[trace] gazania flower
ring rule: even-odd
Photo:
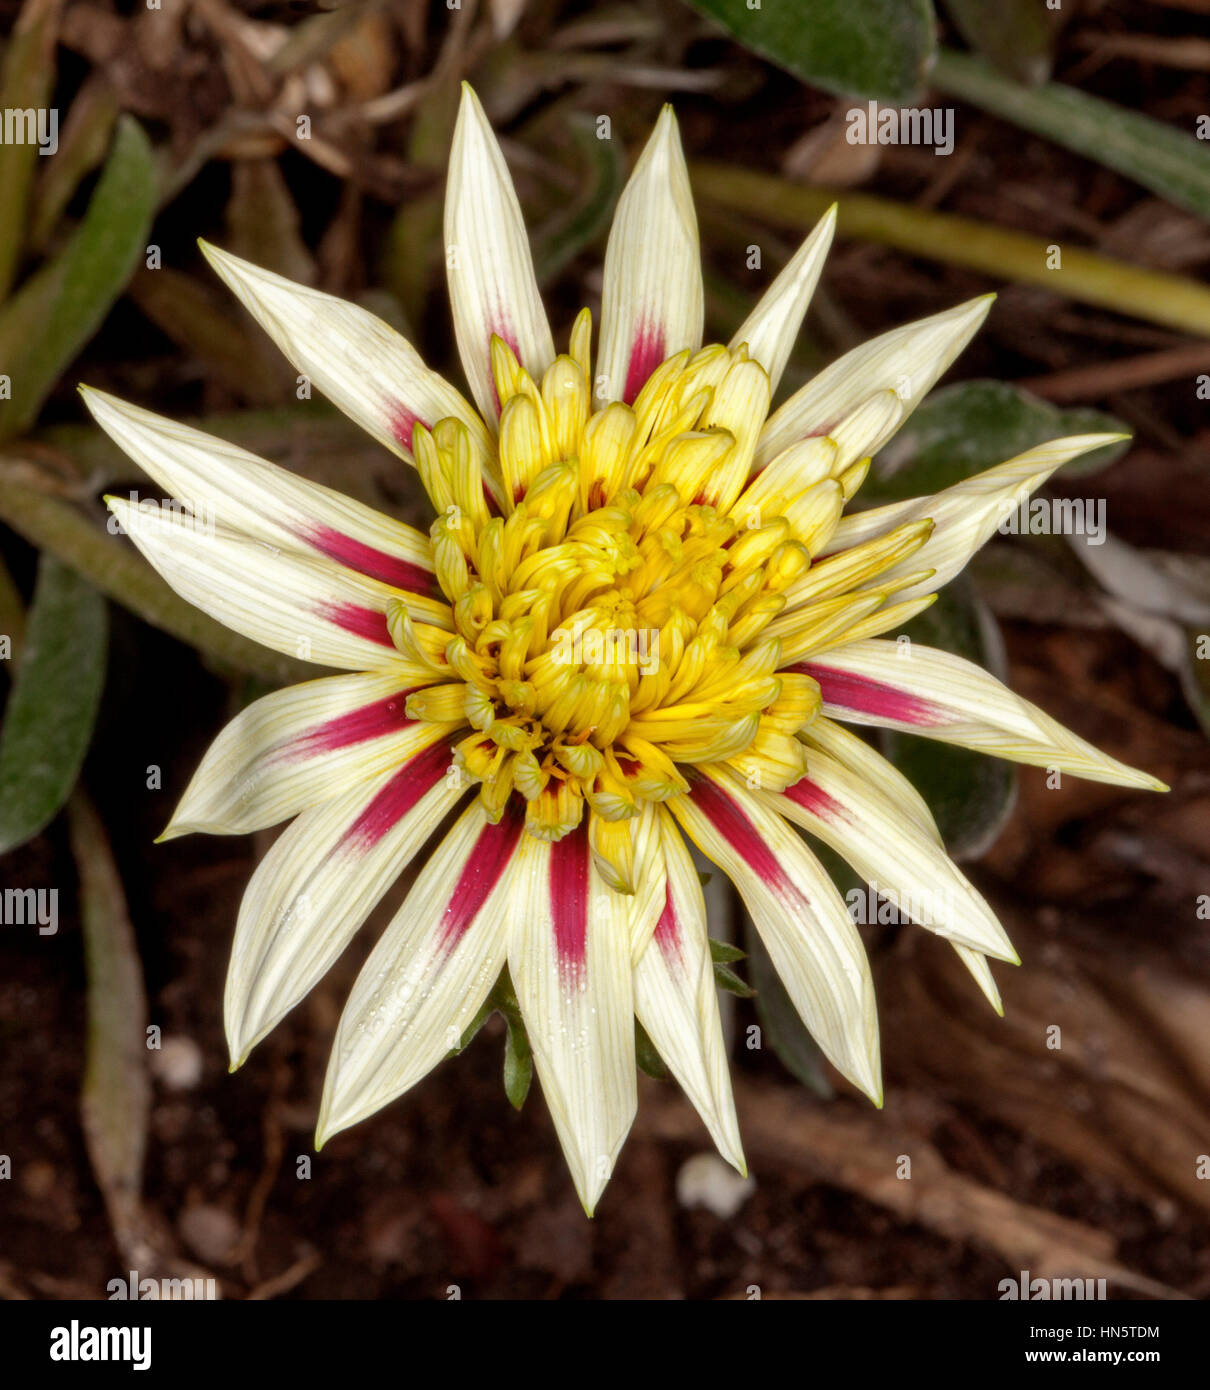
[[[881,1094],[878,1024],[869,965],[845,903],[796,826],[830,845],[892,900],[946,905],[933,921],[998,1010],[988,959],[1017,960],[990,908],[952,864],[919,793],[846,724],[891,728],[1127,786],[1162,785],[1100,753],[975,666],[945,652],[884,637],[923,609],[1010,511],[1066,461],[1117,436],[1088,435],[1051,442],[932,497],[844,516],[871,460],[972,336],[991,303],[986,297],[881,336],[829,366],[770,415],[770,403],[832,238],[833,216],[824,217],[729,344],[702,346],[703,294],[696,222],[675,120],[666,108],[620,200],[606,255],[600,338],[594,362],[589,311],[576,318],[567,353],[556,356],[511,179],[478,101],[466,88],[454,136],[444,221],[449,282],[458,348],[475,405],[423,363],[410,343],[365,311],[205,246],[209,261],[305,377],[419,474],[437,515],[427,535],[218,440],[89,390],[94,418],[183,508],[143,512],[114,497],[108,504],[168,584],[207,613],[266,646],[346,672],[275,692],[251,705],[217,737],[164,834],[244,833],[294,818],[256,870],[240,909],[226,992],[226,1027],[235,1066],[318,981],[410,860],[457,810],[360,974],[339,1025],[322,1100],[318,1141],[359,1121],[406,1091],[454,1048],[506,967],[528,1030],[539,1079],[584,1207],[593,1211],[636,1111],[636,1015],[729,1161],[744,1166],[722,1040],[701,885],[685,837],[733,879],[804,1022],[835,1067],[878,1104]]]

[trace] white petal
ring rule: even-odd
[[[976,982],[996,1013],[1001,1016],[1005,1014],[999,990],[996,984],[986,956],[957,943],[953,943],[959,958]]]
[[[449,290],[458,349],[471,391],[484,418],[493,421],[499,416],[499,405],[490,367],[490,340],[494,334],[509,344],[525,369],[538,381],[555,356],[553,341],[537,284],[522,213],[506,163],[478,99],[465,82],[451,149],[444,219],[444,237]]]
[[[390,637],[385,616],[387,601],[399,596],[395,590],[327,560],[282,551],[180,513],[132,507],[125,499],[106,497],[108,507],[142,553],[176,592],[218,621],[274,650],[323,665],[356,670],[395,668],[401,659]],[[449,625],[448,606],[407,594],[407,608],[425,622]]]
[[[735,349],[746,342],[751,357],[765,367],[775,392],[818,282],[833,239],[838,206],[833,203],[757,304],[755,308],[731,340],[729,347]]]
[[[943,845],[943,840],[927,802],[898,768],[862,738],[843,726],[821,715],[814,720],[800,735],[804,742],[822,750],[890,797],[936,844]]]
[[[406,696],[411,690],[433,681],[430,673],[402,668],[390,672],[341,675],[297,684],[258,699],[238,714],[212,743],[185,792],[161,841],[189,833],[240,834],[271,826],[337,794],[359,780],[395,767],[443,732],[443,726],[419,726],[405,717]]]
[[[673,108],[666,106],[619,200],[607,247],[604,269],[601,334],[596,399],[600,402],[622,400],[631,403],[655,366],[681,350],[699,348],[703,336],[704,296],[696,215]]]
[[[629,898],[608,888],[593,864],[584,824],[554,845],[524,834],[516,857],[509,892],[509,970],[527,1027],[539,1079],[581,1202],[590,1215],[607,1182],[635,1114],[637,1095],[635,1069]]]
[[[896,328],[855,348],[823,370],[784,403],[771,418],[763,431],[755,460],[760,468],[792,443],[809,436],[830,435],[865,401],[880,391],[894,391],[902,405],[898,420],[882,422],[852,441],[853,459],[868,456],[881,446],[951,364],[981,324],[995,296],[987,295],[927,318]]]
[[[956,655],[915,642],[908,646],[884,639],[870,639],[843,646],[791,668],[813,676],[820,684],[825,714],[848,722],[901,730],[1016,761],[1055,768],[1092,780],[1154,790],[1167,790],[1163,783],[1104,754],[1015,693],[978,666]]]
[[[936,524],[928,541],[909,559],[881,573],[874,582],[881,588],[893,579],[927,567],[935,572],[927,581],[907,585],[896,593],[897,601],[935,592],[963,569],[973,554],[1004,524],[1009,524],[1020,505],[1063,464],[1080,455],[1121,439],[1122,435],[1098,434],[1054,439],[933,495],[854,514],[842,520],[825,549],[830,554],[885,534],[907,521],[931,517]]]
[[[935,844],[943,848],[943,840],[928,804],[908,779],[891,763],[860,737],[841,725],[821,715],[801,735],[809,746],[821,749],[856,775],[868,786],[879,790]],[[1003,1016],[1003,1005],[988,963],[982,954],[953,941],[955,951],[997,1013]]]
[[[157,483],[192,514],[254,539],[311,554],[322,554],[357,571],[402,589],[437,597],[429,539],[420,532],[339,493],[291,473],[236,446],[93,389],[81,387],[81,393],[91,414],[104,431]]]
[[[634,973],[635,1011],[660,1055],[697,1109],[721,1154],[742,1173],[746,1173],[733,1098],[707,930],[706,907],[698,875],[680,833],[668,812],[660,807],[666,867],[665,905],[652,937],[638,961]]]
[[[801,838],[766,804],[753,797],[727,768],[699,768],[689,794],[670,800],[669,807],[704,854],[720,866],[738,887],[787,992],[810,1032],[832,1064],[878,1105],[882,1104],[877,1015],[872,980],[865,951],[841,895]]]
[[[467,425],[477,455],[487,458],[491,445],[484,426],[464,397],[438,374],[427,368],[411,344],[386,323],[355,304],[296,283],[201,241],[201,249],[216,272],[239,298],[298,371],[365,430],[394,453],[410,461],[412,429],[419,422],[430,428],[439,420],[452,416]]]
[[[888,797],[818,749],[809,757],[807,774],[783,793],[757,793],[785,817],[824,841],[905,915],[939,935],[986,954],[1019,964],[1018,958],[994,913],[943,851],[905,812],[900,811]]]
[[[300,815],[276,841],[252,877],[240,907],[225,993],[225,1020],[232,1061],[235,1066],[322,977],[393,882],[462,794],[459,780],[446,774],[452,761],[448,742],[434,743],[406,765],[361,783]]]
[[[481,803],[476,799],[427,861],[411,891],[365,963],[343,1011],[328,1068],[317,1130],[317,1144],[382,1108],[413,1085],[454,1049],[496,982],[507,956],[508,870],[523,829],[523,817],[506,814],[497,825],[489,824]]]

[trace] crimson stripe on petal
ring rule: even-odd
[[[807,776],[786,789],[785,795],[821,820],[828,821],[844,820],[849,818],[846,807],[835,798],[812,781]]]
[[[393,648],[385,613],[350,602],[339,602],[318,605],[318,613],[346,631],[388,648]]]
[[[642,387],[665,358],[665,341],[662,327],[645,319],[639,323],[629,359],[623,398],[625,404],[632,405]]]
[[[414,428],[419,424],[426,428],[430,428],[419,416],[400,403],[389,407],[389,426],[392,436],[406,449],[411,451]]]
[[[444,741],[439,741],[402,766],[379,790],[341,838],[338,847],[361,855],[370,850],[444,778],[451,764],[450,746]]]
[[[406,702],[414,687],[397,691],[381,699],[326,721],[313,729],[295,736],[280,747],[274,755],[276,759],[289,760],[300,759],[335,750],[401,731],[413,723],[406,715]]]
[[[297,528],[295,534],[304,541],[314,546],[327,556],[355,571],[400,589],[430,597],[438,596],[438,587],[434,574],[420,565],[407,561],[364,543],[332,527],[318,523]]]
[[[565,983],[576,984],[580,982],[586,963],[586,950],[590,852],[586,817],[577,828],[551,846],[549,876],[550,899],[556,951],[559,961],[561,975]]]
[[[665,896],[665,905],[654,930],[654,939],[670,967],[683,968],[681,927],[675,909],[671,885],[666,883]]]
[[[824,704],[868,715],[877,718],[925,727],[941,725],[951,721],[948,713],[934,704],[886,683],[838,669],[810,662],[802,662],[787,669],[809,675],[819,683]]]
[[[699,774],[691,777],[689,796],[693,802],[711,822],[716,830],[741,857],[756,876],[791,910],[809,911],[809,901],[783,870],[773,851],[735,800],[713,781]]]
[[[445,958],[451,954],[496,886],[512,857],[524,825],[524,807],[514,796],[510,801],[500,822],[486,825],[481,831],[472,848],[440,922],[437,949]]]

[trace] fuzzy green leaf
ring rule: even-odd
[[[892,102],[907,102],[919,94],[935,50],[935,20],[930,0],[865,0],[859,5],[846,0],[800,0],[795,4],[769,0],[759,8],[751,8],[747,0],[689,0],[693,7],[725,27],[740,43],[812,85],[840,95],[854,95]]]
[[[64,805],[75,783],[92,733],[104,681],[108,615],[103,598],[74,571],[50,555],[42,557],[22,655],[0,729],[0,854],[37,835]]]
[[[12,399],[0,415],[0,438],[9,438],[29,428],[56,382],[101,324],[132,273],[148,238],[156,200],[156,173],[151,147],[139,124],[126,115],[118,121],[112,148],[83,220],[61,253],[0,312],[0,343],[6,346],[0,370],[12,378]],[[35,297],[40,308],[32,332],[19,335],[15,345],[4,321],[13,314],[29,319],[28,297]]]

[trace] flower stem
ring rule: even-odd
[[[697,196],[728,206],[760,209],[771,221],[806,231],[835,201],[839,206],[838,233],[891,246],[910,254],[966,266],[998,278],[1035,284],[1070,298],[1202,337],[1210,337],[1210,288],[1186,277],[1136,266],[1093,252],[952,214],[924,210],[872,195],[822,187],[801,186],[771,174],[704,160],[691,165],[691,177]],[[1049,268],[1055,246],[1059,248],[1059,266]]]

